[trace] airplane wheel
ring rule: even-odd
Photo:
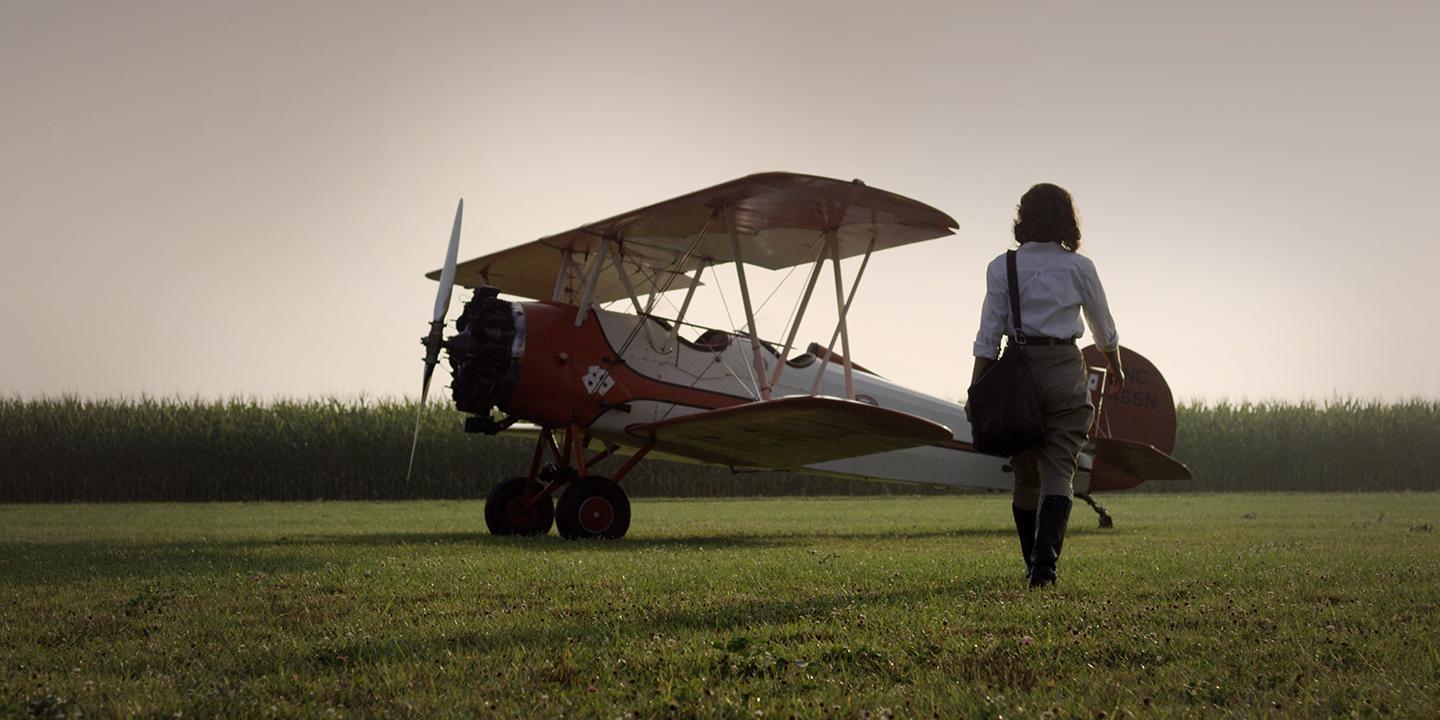
[[[535,502],[533,506],[527,507],[524,501],[527,477],[512,477],[496,485],[488,495],[485,507],[485,521],[492,535],[536,535],[548,533],[554,521],[555,511],[552,499],[548,496]]]
[[[621,487],[607,478],[599,476],[588,476],[579,479],[568,485],[562,493],[557,504],[555,522],[561,536],[570,539],[599,538],[619,539],[628,531],[631,516],[628,498]]]

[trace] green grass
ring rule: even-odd
[[[636,502],[631,537],[612,543],[573,543],[554,538],[493,538],[484,534],[478,502],[0,506],[0,716],[119,715],[621,717],[901,716],[905,717],[1338,716],[1435,717],[1440,709],[1440,494],[1316,495],[1107,495],[1119,527],[1100,531],[1088,509],[1077,507],[1057,589],[1026,591],[1004,496]]]

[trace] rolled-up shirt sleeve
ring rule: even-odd
[[[987,289],[982,309],[979,327],[973,348],[974,357],[998,359],[1000,342],[1009,321],[1008,294],[1007,280],[1001,270],[1003,263],[996,261],[988,266],[986,276]]]
[[[1119,347],[1119,338],[1098,273],[1093,263],[1087,260],[1081,264],[1079,275],[1079,285],[1082,301],[1082,309],[1094,343],[1103,351],[1113,351]]]

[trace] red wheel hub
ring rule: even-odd
[[[615,513],[612,503],[606,498],[595,496],[586,499],[579,507],[579,523],[583,529],[592,534],[601,534],[609,530],[613,523]]]

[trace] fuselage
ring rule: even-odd
[[[769,397],[815,394],[846,398],[845,368],[841,360],[806,352],[782,360],[777,349],[762,341],[757,361],[750,336],[713,330],[676,329],[663,319],[592,309],[577,320],[578,307],[560,302],[510,303],[513,332],[491,333],[502,346],[508,339],[509,369],[493,403],[507,413],[543,427],[581,426],[595,439],[625,448],[636,448],[642,440],[627,430],[633,426],[759,400],[764,386],[783,363]],[[853,399],[929,419],[952,429],[955,447],[924,446],[807,465],[804,472],[896,482],[1007,489],[1014,483],[1005,460],[968,451],[969,427],[962,405],[901,386],[868,371],[852,371]],[[1076,475],[1077,491],[1088,485],[1088,472]]]

